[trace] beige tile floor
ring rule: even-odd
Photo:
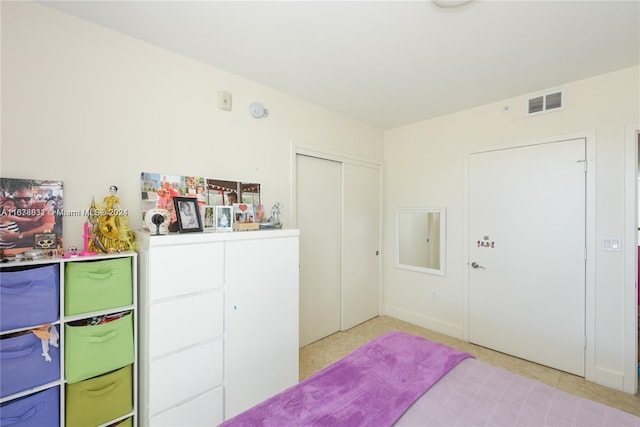
[[[345,332],[339,332],[300,349],[300,380],[304,379],[345,356],[370,340],[386,332],[396,330],[403,331],[424,337],[433,341],[444,343],[454,348],[471,353],[478,359],[490,364],[533,379],[560,389],[568,393],[587,398],[640,416],[640,395],[634,396],[589,382],[580,377],[530,362],[456,339],[386,316],[381,316],[368,321]]]

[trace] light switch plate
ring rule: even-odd
[[[232,107],[232,97],[230,93],[223,91],[218,91],[218,108],[227,111],[231,111]]]
[[[622,240],[620,237],[604,236],[602,242],[602,250],[607,251],[621,251],[622,249]]]

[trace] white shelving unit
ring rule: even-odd
[[[49,324],[57,329],[59,335],[58,348],[50,346],[50,352],[57,358],[49,363],[59,363],[59,375],[57,379],[15,391],[0,398],[0,418],[13,417],[24,419],[25,425],[39,425],[31,422],[28,418],[37,416],[43,407],[42,403],[30,408],[30,399],[37,399],[40,392],[49,392],[48,396],[55,396],[53,390],[57,388],[58,420],[47,418],[46,425],[72,426],[81,421],[67,422],[67,416],[73,419],[103,419],[97,425],[105,426],[120,422],[120,426],[137,426],[137,315],[137,252],[124,252],[116,254],[10,262],[0,265],[0,284],[2,311],[0,322],[0,354],[11,359],[16,370],[10,374],[23,378],[26,372],[33,372],[33,367],[23,363],[19,355],[29,352],[10,348],[10,340],[23,336],[30,336],[33,329]],[[130,383],[125,386],[130,392],[130,410],[111,416],[110,408],[101,408],[102,404],[90,409],[83,403],[67,397],[77,388],[108,381],[108,376],[121,369],[126,369]],[[47,287],[51,285],[56,287],[57,300],[52,302],[57,308],[57,316],[43,323],[23,324],[9,329],[4,326],[12,324],[11,313],[21,303],[12,299],[16,294],[34,292],[38,294],[40,285]],[[87,369],[69,363],[69,358],[82,359],[86,347],[69,351],[68,344],[72,341],[85,341],[89,347],[89,351],[101,351],[109,348],[111,336],[118,336],[118,340],[132,356],[131,362],[125,366],[109,366],[118,363],[115,355],[123,352],[121,347],[111,354],[104,354],[102,365],[93,361],[86,364]],[[54,267],[57,281],[56,285],[31,282],[21,284],[10,278],[15,272],[36,271],[48,267]],[[109,304],[111,297],[101,298],[100,291],[92,295],[93,291],[98,288],[85,284],[84,280],[107,285],[102,291],[109,293],[110,286],[122,284],[122,278],[129,278],[126,286],[119,291],[126,303],[100,307],[101,304]],[[87,326],[82,329],[72,329],[76,323],[88,323],[89,319],[114,315],[118,313],[127,314],[100,330],[105,334],[97,338],[91,336],[94,331],[93,326]],[[20,312],[30,309],[36,311],[42,297],[34,298],[34,305],[19,308]],[[69,404],[83,412],[78,418],[68,410]],[[76,290],[91,292],[77,299]],[[40,358],[40,342],[33,352]],[[77,276],[69,273],[76,270],[83,271]],[[83,306],[100,308],[83,311]],[[72,373],[76,377],[72,382],[67,376]],[[124,402],[128,407],[129,396],[125,395]],[[78,330],[80,338],[73,338]],[[104,396],[108,400],[109,393],[105,391]],[[70,306],[75,306],[71,315]],[[109,267],[117,263],[116,269]],[[90,369],[96,370],[94,376]],[[90,347],[94,345],[105,347]]]

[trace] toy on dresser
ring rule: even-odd
[[[77,256],[88,256],[95,255],[98,253],[89,250],[90,239],[95,238],[95,236],[91,230],[92,228],[87,220],[84,225],[83,240],[84,244],[82,252],[80,252],[74,247],[70,247],[64,254],[64,258],[69,258]]]

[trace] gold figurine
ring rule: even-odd
[[[103,199],[105,205],[96,205],[95,200],[92,200],[89,217],[89,220],[93,227],[93,238],[89,246],[90,250],[106,253],[112,253],[126,251],[135,249],[135,236],[128,224],[128,210],[120,208],[119,199],[116,195],[118,188],[112,184],[109,191],[111,193]]]

